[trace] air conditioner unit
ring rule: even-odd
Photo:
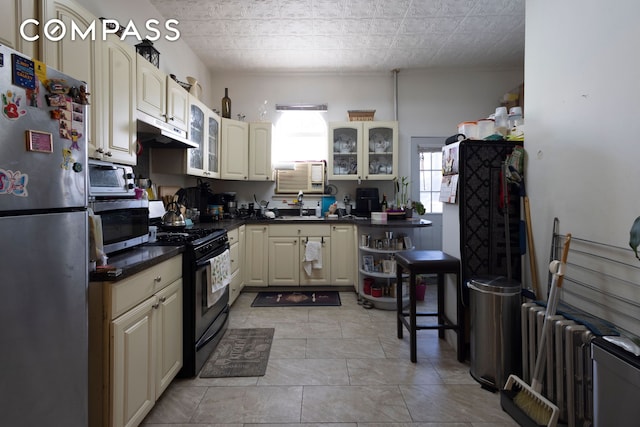
[[[325,185],[325,163],[322,161],[312,161],[310,162],[295,162],[295,166],[293,170],[277,170],[276,175],[276,193],[286,194],[297,193],[301,191],[306,194],[323,194]]]

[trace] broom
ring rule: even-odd
[[[522,426],[539,426],[556,427],[559,414],[559,408],[541,394],[544,365],[544,350],[547,336],[551,326],[550,316],[555,315],[558,299],[558,292],[561,287],[572,234],[567,234],[563,248],[561,261],[553,260],[548,267],[553,274],[537,356],[534,371],[532,377],[532,384],[530,385],[515,375],[510,375],[501,393],[501,406],[508,413]]]

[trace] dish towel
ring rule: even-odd
[[[210,281],[207,286],[208,290],[207,297],[207,307],[211,307],[220,298],[215,294],[226,286],[230,284],[231,278],[231,271],[230,250],[228,249],[221,254],[209,260],[209,264],[207,267],[209,275],[207,275]]]
[[[305,255],[303,262],[303,267],[307,275],[311,277],[312,269],[322,269],[322,246],[321,242],[311,241],[306,242]]]

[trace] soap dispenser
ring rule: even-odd
[[[320,203],[318,200],[315,210],[315,216],[319,218],[321,217],[321,210]]]

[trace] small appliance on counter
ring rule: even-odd
[[[372,212],[379,212],[381,208],[380,209],[379,193],[378,188],[356,188],[356,204],[355,211],[352,213],[357,216],[370,217]]]
[[[236,192],[224,192],[220,193],[214,194],[213,199],[213,205],[223,206],[223,217],[225,218],[232,219],[237,217],[238,213],[237,203],[236,198]]]

